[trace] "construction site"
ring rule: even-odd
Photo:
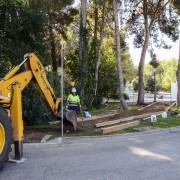
[[[180,25],[180,2],[176,0],[171,1],[159,0],[87,0],[0,0],[0,134],[0,180],[170,180],[180,180],[180,174],[180,140]]]
[[[77,127],[76,131],[70,126],[65,126],[64,128],[65,136],[69,137],[74,136],[93,136],[107,134],[115,134],[133,132],[144,131],[146,127],[150,129],[156,127],[153,127],[153,121],[151,124],[151,118],[154,114],[157,118],[162,119],[162,114],[166,112],[169,116],[171,113],[171,111],[174,111],[175,103],[173,102],[157,102],[155,103],[150,103],[144,106],[138,108],[136,106],[132,106],[133,111],[132,109],[127,112],[119,112],[121,111],[118,107],[118,103],[114,103],[114,104],[111,110],[104,109],[104,111],[99,113],[95,115],[90,118],[78,117],[77,120]],[[25,142],[41,142],[45,136],[47,138],[46,141],[50,140],[54,137],[55,138],[59,135],[60,131],[60,123],[56,121],[46,125],[42,126],[38,127],[39,126],[33,127],[25,127]],[[171,117],[176,117],[178,113],[176,113]]]

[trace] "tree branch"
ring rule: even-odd
[[[165,8],[167,4],[170,3],[170,0],[167,1],[162,7],[163,8],[159,8],[160,6],[160,2],[161,4],[162,0],[159,0],[157,6],[156,5],[156,10],[154,11],[153,18],[152,18],[149,26],[149,30],[150,30],[155,20],[160,14],[161,13],[157,13],[163,10],[164,8],[164,6]],[[158,16],[155,15],[159,14],[158,15]]]

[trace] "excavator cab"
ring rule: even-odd
[[[24,56],[24,60],[22,63],[15,67],[0,80],[0,170],[3,166],[4,162],[8,160],[8,156],[11,149],[11,144],[14,143],[15,159],[20,160],[23,156],[23,139],[24,135],[23,132],[24,130],[22,114],[22,92],[27,85],[32,81],[35,83],[49,106],[52,112],[56,118],[61,119],[61,114],[59,110],[60,104],[60,98],[57,98],[52,88],[47,79],[44,67],[38,58],[34,53],[29,53]],[[77,116],[74,111],[70,111],[65,109],[64,112],[64,122],[66,128],[66,123],[72,130],[77,131]]]

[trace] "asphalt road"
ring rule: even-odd
[[[24,155],[27,160],[22,164],[7,163],[4,170],[0,174],[0,180],[147,180],[180,180],[180,129],[172,129],[174,130],[157,131],[150,133],[141,134],[137,133],[132,135],[122,135],[106,137],[90,138],[85,138],[65,139],[65,143],[62,145],[54,145],[26,144],[24,150]]]

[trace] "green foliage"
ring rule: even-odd
[[[118,88],[119,88],[118,80],[116,72],[116,68],[115,53],[113,47],[114,40],[110,37],[111,38],[104,38],[101,49],[101,63],[99,71],[99,78],[98,95],[95,101],[94,105],[100,105],[102,98],[102,97],[115,98],[117,99],[119,96]],[[77,49],[69,49],[69,50],[66,56],[66,61],[65,61],[67,69],[66,69],[68,74],[71,78],[72,81],[77,83],[77,79],[79,71],[78,66],[79,68],[79,54],[78,56],[79,50],[77,46]],[[130,56],[124,40],[124,37],[122,35],[122,58],[124,78],[124,82],[128,81],[132,81],[135,75],[136,71],[134,66],[131,60],[130,61]],[[86,94],[86,98],[85,98],[87,106],[91,104],[90,103],[92,99],[93,91],[94,79],[95,67],[95,63],[92,55],[91,53],[93,52],[89,52],[91,57],[88,63],[88,76],[86,82],[86,89],[85,87]],[[89,43],[90,48],[92,49],[93,43]]]
[[[113,47],[113,39],[107,38],[108,39],[104,40],[101,51],[102,60],[100,68],[100,77],[99,86],[100,86],[98,91],[100,96],[104,97],[113,98],[118,98],[119,96],[119,90],[118,92],[119,87],[118,78],[116,72],[116,68],[115,53]],[[121,42],[123,43],[121,44],[122,50],[122,58],[123,68],[124,82],[128,81],[132,81],[135,75],[135,68],[131,60],[130,61],[130,56],[128,52],[128,49],[125,44],[123,36],[122,37]]]
[[[159,128],[168,128],[175,127],[180,125],[180,119],[177,117],[172,117],[170,116],[166,119],[158,118],[157,122],[153,124],[154,127]],[[152,123],[150,121],[147,121],[143,122],[141,126],[152,126]]]
[[[4,60],[10,64],[14,65],[20,62],[25,53],[37,50],[40,52],[43,52],[42,37],[43,39],[43,29],[41,25],[44,21],[43,16],[38,12],[33,9],[34,10],[27,9],[20,5],[19,3],[15,4],[15,2],[7,1],[8,2],[0,6],[0,17],[1,21],[0,38],[1,43],[0,50],[0,60],[2,61]]]
[[[55,58],[59,59],[59,44],[60,37],[66,37],[67,26],[72,22],[74,14],[77,14],[77,10],[75,10],[69,6],[73,2],[72,0],[60,1],[56,1],[52,2],[43,0],[38,1],[30,0],[15,0],[17,1],[10,0],[6,1],[4,0],[0,0],[0,43],[0,64],[1,70],[0,74],[1,78],[14,66],[20,63],[23,59],[24,54],[28,52],[35,52],[39,57],[43,64],[44,65],[52,65],[51,46],[52,40],[49,35],[49,15],[53,16],[52,17],[51,22],[51,27],[53,28],[55,36],[56,55]],[[44,102],[44,101],[40,94],[37,90],[34,85],[30,84],[23,93],[23,111],[24,119],[26,124],[35,124],[40,123],[47,120],[52,120],[53,118],[49,109]],[[52,72],[49,75],[50,83],[55,91],[56,95],[60,95],[60,82],[59,78],[56,73]],[[49,8],[52,13],[48,14],[48,8]]]
[[[161,66],[160,64],[160,69],[159,69],[162,73],[161,72],[159,78],[161,81],[160,80],[159,84],[162,88],[162,89],[166,90],[170,90],[171,84],[171,82],[176,82],[176,74],[177,66],[177,62],[176,60],[172,60],[170,61],[162,61]]]
[[[118,81],[115,69],[116,68],[115,55],[114,51],[112,47],[112,41],[110,41],[107,39],[108,40],[104,42],[101,51],[101,56],[102,54],[101,61],[100,72],[99,83],[99,87],[98,91],[100,96],[105,97],[112,98],[116,98],[118,97],[117,92],[119,86],[118,85]]]
[[[39,87],[32,83],[30,83],[30,84],[23,92],[23,114],[26,125],[32,125],[44,123],[47,123],[47,121],[51,121],[56,118],[53,116],[51,111],[47,103],[44,98],[40,92],[38,88]],[[50,72],[46,74],[51,85],[54,90],[57,97],[60,97],[60,93],[61,88],[60,83],[60,77],[54,72]]]
[[[76,87],[78,83],[78,77],[80,73],[79,50],[79,25],[80,21],[77,10],[71,7],[73,0],[66,0],[62,1],[50,0],[0,0],[0,65],[1,69],[0,76],[3,77],[5,73],[9,71],[13,66],[20,63],[23,59],[24,54],[28,52],[36,52],[44,66],[49,65],[53,66],[54,70],[60,65],[60,41],[63,37],[66,41],[65,56],[65,101],[70,88],[74,82]],[[94,102],[93,106],[99,106],[103,97],[112,98],[119,98],[119,86],[116,69],[114,42],[113,15],[111,5],[107,3],[105,9],[105,25],[103,35],[102,45],[100,51],[101,64],[100,64],[97,96]],[[89,108],[93,98],[95,78],[96,59],[95,56],[98,41],[95,41],[95,26],[94,1],[90,1],[87,11],[87,54],[88,58],[87,67],[87,76],[85,80],[85,103]],[[23,93],[24,118],[27,124],[38,124],[44,121],[53,119],[50,111],[37,89],[31,84]],[[159,31],[158,28],[164,33],[169,35],[174,41],[177,37],[177,23],[175,14],[170,7],[168,12],[156,19],[155,24],[152,28],[151,40],[158,42],[163,42],[157,40]],[[175,60],[169,61],[162,61],[157,68],[157,83],[162,90],[169,90],[171,82],[176,80],[176,73],[177,64]],[[130,58],[129,50],[126,44],[125,38],[125,33],[121,32],[121,53],[124,83],[132,81],[136,74],[136,70]],[[131,27],[131,33],[136,34],[137,43],[140,47],[144,40],[144,33],[142,23],[137,24],[142,16],[139,11],[135,11],[135,22],[138,26]],[[49,81],[58,97],[60,94],[60,78],[56,72],[48,72]],[[153,81],[152,77],[153,68],[149,65],[145,65],[145,82],[152,93]],[[97,1],[98,11],[97,36],[99,40],[103,10],[102,5],[103,1]],[[134,80],[135,89],[137,89],[137,82]],[[129,11],[134,10],[134,8],[128,8]]]
[[[129,1],[125,1],[125,7],[123,13],[123,18],[128,20],[124,23],[129,23],[129,29],[128,33],[133,34],[134,36],[134,43],[137,48],[142,47],[145,39],[145,31],[144,22],[143,24],[144,18],[143,9],[147,9],[147,12],[144,12],[147,17],[148,21],[148,29],[151,41],[155,46],[160,47],[168,47],[167,43],[166,43],[165,39],[162,38],[161,33],[165,34],[171,39],[175,42],[178,38],[179,32],[178,27],[179,23],[177,14],[176,13],[173,8],[172,4],[170,4],[171,1],[168,2],[164,0],[151,1],[147,1],[127,0]],[[177,6],[177,8],[179,7],[177,1],[178,0],[175,0],[173,4]],[[143,8],[143,6],[145,7],[147,8]]]
[[[168,60],[160,61],[160,63],[156,70],[156,76],[157,84],[160,90],[170,91],[171,83],[176,81],[176,77],[177,61],[173,59],[172,60]],[[145,85],[146,84],[150,84],[147,86],[150,86],[152,80],[153,74],[153,67],[150,65],[145,65],[144,72]]]
[[[145,90],[150,92],[153,93],[155,92],[155,82],[154,78],[150,77],[149,76],[149,80],[148,78],[147,81],[146,85]],[[156,84],[156,91],[159,91],[160,87]]]
[[[159,66],[159,62],[156,60],[152,60],[152,62],[151,60],[149,64],[154,68],[157,68]]]
[[[129,100],[129,98],[128,94],[124,93],[124,98],[125,100]]]
[[[150,91],[152,94],[155,90],[155,83],[154,79],[150,77],[147,81],[146,88],[145,89],[146,91]]]
[[[100,105],[102,97],[118,98],[119,94],[118,90],[119,86],[117,77],[116,72],[116,67],[114,43],[114,34],[113,30],[108,27],[110,26],[105,26],[104,32],[103,39],[100,51],[100,57],[101,61],[100,65],[99,74],[98,86],[97,95],[94,101],[93,105],[96,106]],[[95,51],[97,47],[94,37],[94,25],[95,27],[94,20],[94,5],[92,1],[88,9],[87,25],[88,47],[88,54],[87,77],[85,83],[85,102],[86,106],[90,107],[93,98],[95,79],[95,72],[96,64]],[[79,44],[78,40],[79,36],[79,30],[76,25],[79,23],[79,19],[77,16],[75,20],[71,25],[68,32],[68,38],[66,50],[66,58],[65,63],[66,71],[72,82],[75,82],[76,86],[78,83],[78,78],[80,69],[79,58]],[[124,78],[124,82],[128,81],[132,81],[135,75],[136,71],[134,66],[130,58],[129,52],[125,42],[125,37],[122,33],[121,38],[121,47],[123,67]],[[98,9],[99,16],[101,21],[102,15],[102,7]],[[97,33],[100,37],[100,28],[101,23],[99,23],[97,29]],[[112,15],[111,10],[107,15]],[[112,21],[108,23],[111,25]]]
[[[28,88],[24,90],[23,95],[23,118],[25,122],[25,125],[32,125],[39,124],[43,122],[47,122],[47,121],[52,119],[49,119],[53,117],[51,117],[51,113],[48,107],[47,106],[44,102],[43,98],[37,88],[32,84],[30,84]]]
[[[133,80],[132,86],[133,84],[133,89],[136,93],[138,90],[138,84],[137,80]]]

